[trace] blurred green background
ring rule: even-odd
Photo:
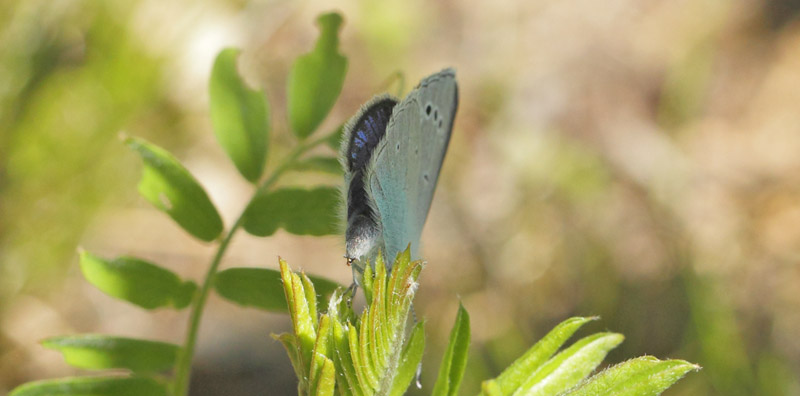
[[[312,23],[319,13],[335,8],[345,15],[341,49],[351,60],[342,96],[325,125],[332,128],[348,118],[398,70],[406,74],[406,91],[422,77],[449,65],[457,69],[461,100],[453,137],[423,239],[427,262],[415,310],[429,321],[423,382],[429,391],[460,298],[472,316],[473,348],[462,394],[474,393],[480,381],[496,374],[559,321],[573,315],[601,315],[599,326],[628,336],[608,361],[616,362],[644,354],[689,360],[705,367],[670,389],[668,395],[800,395],[800,2],[793,0],[614,0],[454,1],[394,0],[370,1],[6,0],[0,3],[0,394],[25,381],[79,373],[36,342],[48,336],[92,332],[182,342],[188,313],[163,310],[150,313],[111,299],[84,282],[77,267],[77,245],[110,257],[129,253],[156,261],[188,278],[201,279],[213,247],[196,242],[136,195],[140,161],[118,141],[119,132],[142,136],[173,151],[202,182],[228,222],[241,210],[251,192],[214,140],[207,111],[207,80],[215,54],[226,45],[243,48],[239,67],[251,84],[265,88],[273,111],[273,162],[293,143],[284,119],[287,70],[296,56],[309,50],[318,32]],[[267,335],[288,329],[287,317],[233,306],[212,295],[201,329],[192,395],[292,394],[296,380],[282,348]],[[266,240],[239,233],[223,265],[277,267],[278,254],[295,267],[349,284],[350,270],[344,265],[342,237],[296,237],[281,232]]]

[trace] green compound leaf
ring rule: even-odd
[[[126,138],[125,143],[140,155],[145,165],[138,188],[140,193],[158,209],[165,212],[183,228],[192,235],[204,241],[211,241],[219,236],[223,228],[222,220],[207,194],[194,177],[167,151],[138,138]]]
[[[290,125],[296,136],[301,139],[308,137],[319,125],[329,113],[341,91],[347,68],[347,58],[338,52],[339,39],[338,32],[343,20],[340,14],[334,13],[328,13],[320,16],[317,20],[320,30],[320,36],[313,51],[299,57],[295,62],[289,74],[288,89],[288,112]]]
[[[597,396],[604,395],[627,396],[653,396],[661,394],[666,389],[691,371],[697,371],[701,367],[682,360],[673,360],[661,361],[653,357],[644,356],[614,366],[594,376],[577,388],[567,393],[568,396]]]
[[[338,230],[337,226],[338,220],[337,215],[340,191],[336,188],[330,187],[321,187],[310,190],[297,188],[287,188],[268,193],[262,193],[254,197],[244,214],[243,227],[248,233],[258,236],[268,236],[274,234],[279,227],[293,234],[302,235],[313,235],[317,236],[335,234]]]
[[[137,372],[155,372],[167,370],[174,366],[179,347],[177,345],[161,342],[103,335],[83,335],[52,337],[42,341],[43,346],[60,351],[69,365],[80,368],[98,370],[105,369],[122,368]]]
[[[506,369],[494,380],[495,384],[491,385],[488,389],[492,389],[496,386],[498,391],[502,394],[511,394],[521,386],[526,379],[559,350],[570,337],[582,326],[592,320],[596,320],[596,317],[574,317],[564,321],[557,326]]]
[[[61,379],[38,381],[25,384],[13,390],[8,396],[145,396],[168,396],[167,390],[165,385],[149,378],[135,377],[69,377]]]
[[[268,145],[269,121],[269,111],[267,102],[263,92],[250,89],[242,79],[237,71],[236,62],[239,50],[228,47],[218,54],[212,70],[209,87],[210,101],[210,114],[215,135],[218,141],[243,176],[249,181],[254,183],[258,181],[262,174],[266,160]]]
[[[284,291],[280,272],[276,270],[260,268],[231,268],[218,272],[215,276],[214,286],[219,295],[230,301],[246,307],[253,307],[269,311],[280,312],[289,312]],[[319,297],[319,304],[324,304],[336,289],[342,286],[337,283],[320,277],[309,276]],[[319,309],[325,306],[318,306]]]
[[[442,362],[440,366],[439,374],[432,393],[433,396],[454,396],[458,394],[458,390],[465,371],[470,340],[470,330],[469,315],[462,305],[460,305],[454,326],[451,332],[449,344]]]
[[[619,345],[625,339],[621,334],[613,333],[598,333],[579,340],[568,348],[558,354],[543,365],[521,385],[516,394],[523,394],[533,396],[555,395],[572,388],[589,375],[603,360],[609,351]]]
[[[106,260],[82,250],[80,254],[80,265],[85,278],[93,285],[108,295],[124,300],[146,309],[152,309],[169,306],[180,309],[188,306],[198,286],[192,281],[185,282],[172,272],[156,265],[136,258],[128,257],[122,257],[112,260]]]

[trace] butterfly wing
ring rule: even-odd
[[[411,244],[412,258],[418,258],[420,236],[429,210],[440,171],[448,145],[457,108],[458,96],[455,72],[451,69],[447,69],[426,78],[401,102],[394,107],[385,135],[374,151],[366,174],[366,190],[378,212],[387,262],[391,262],[397,254]]]

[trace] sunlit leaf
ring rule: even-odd
[[[230,268],[216,273],[214,284],[216,291],[223,297],[242,306],[254,307],[269,311],[288,312],[285,295],[282,285],[280,272],[275,270],[262,268]],[[309,276],[314,285],[316,291],[320,297],[319,304],[324,304],[332,293],[341,285],[321,277]],[[325,308],[323,305],[317,308]]]
[[[611,333],[598,333],[581,339],[548,361],[524,382],[517,392],[524,395],[534,396],[555,395],[572,388],[589,375],[603,360],[609,351],[621,343],[625,339],[621,334]]]
[[[331,110],[342,88],[347,68],[347,58],[338,52],[339,41],[338,32],[343,19],[338,13],[328,13],[320,16],[317,20],[321,33],[315,47],[311,52],[301,56],[296,60],[289,74],[288,89],[288,111],[290,125],[296,136],[302,139],[310,135],[319,125]]]
[[[269,109],[263,92],[250,89],[241,78],[237,70],[236,61],[239,51],[231,47],[220,52],[215,61],[211,75],[209,88],[210,114],[215,135],[220,144],[234,163],[239,172],[248,180],[255,183],[261,177],[266,159],[268,144],[269,122]]]
[[[279,259],[279,263],[281,270],[281,278],[283,282],[285,295],[293,325],[294,334],[299,351],[298,355],[302,365],[301,371],[307,373],[311,366],[311,360],[316,338],[316,330],[315,325],[317,318],[310,317],[310,311],[309,306],[312,304],[316,305],[316,299],[309,301],[305,292],[303,283],[299,275],[292,272],[284,260]],[[304,376],[307,380],[308,375]]]
[[[597,319],[593,317],[574,317],[564,321],[557,326],[500,374],[495,381],[502,394],[511,394],[533,373],[553,355],[557,352],[566,341],[582,326],[588,322]]]
[[[168,396],[167,390],[165,385],[149,378],[133,377],[70,377],[61,379],[38,381],[25,384],[13,390],[8,396],[145,396]]]
[[[316,396],[333,396],[335,388],[335,368],[333,362],[327,358],[323,358],[323,365],[316,380],[316,384],[313,395]]]
[[[138,187],[141,194],[157,208],[165,212],[189,233],[202,240],[207,241],[214,240],[221,232],[223,228],[222,220],[207,194],[194,177],[167,151],[138,138],[126,138],[125,143],[142,157],[144,164],[144,170]]]
[[[658,395],[689,372],[700,370],[699,366],[680,360],[673,360],[661,361],[652,357],[644,356],[616,365],[594,376],[577,388],[567,393],[568,396],[599,396],[604,395],[627,396],[653,396]]]
[[[272,192],[260,194],[253,199],[245,212],[243,226],[246,231],[257,236],[269,236],[276,232],[278,228],[282,228],[291,233],[301,235],[325,235],[337,233],[339,194],[339,189],[332,187],[321,187],[313,189],[286,188]]]
[[[454,396],[458,394],[458,390],[465,371],[470,340],[470,330],[469,315],[462,305],[460,305],[452,331],[451,331],[449,344],[444,356],[439,370],[439,374],[432,393],[433,396]]]
[[[161,342],[103,335],[85,334],[87,335],[64,336],[48,338],[41,343],[46,347],[57,350],[62,353],[67,363],[75,367],[87,369],[102,369],[123,368],[140,372],[156,372],[173,368],[179,348],[177,345]]]
[[[335,385],[334,366],[332,361],[327,357],[331,355],[330,345],[328,341],[331,333],[331,318],[327,315],[322,315],[318,322],[317,337],[314,346],[309,373],[310,393],[312,395],[332,393]],[[326,365],[328,368],[329,372],[326,372]]]
[[[172,306],[179,309],[188,306],[197,288],[196,284],[191,281],[184,282],[176,275],[170,271],[140,259],[129,257],[122,257],[111,260],[107,260],[83,251],[80,254],[80,266],[85,278],[94,286],[109,295],[132,303],[146,309],[151,309],[168,306]]]
[[[414,327],[402,354],[397,370],[397,372],[390,394],[392,396],[400,396],[404,394],[415,377],[418,368],[421,362],[425,345],[425,335],[424,322],[419,322]]]

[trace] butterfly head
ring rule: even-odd
[[[349,221],[346,233],[346,256],[348,264],[352,265],[354,271],[363,272],[365,264],[368,261],[372,263],[382,247],[382,238],[379,229],[374,220],[364,215],[355,215]]]

